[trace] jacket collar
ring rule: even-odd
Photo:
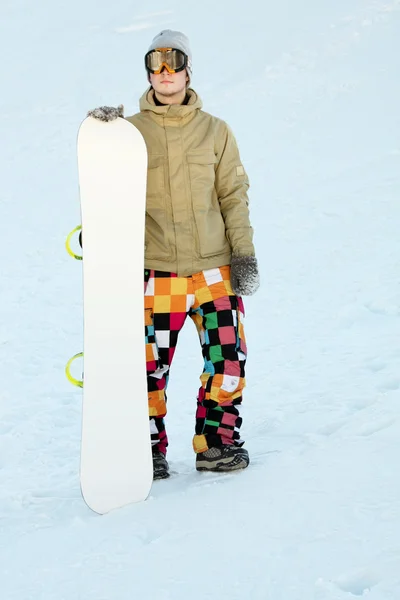
[[[187,105],[176,105],[156,106],[154,99],[154,89],[151,87],[146,90],[140,100],[140,111],[147,114],[160,124],[171,126],[180,126],[190,121],[202,107],[202,102],[200,98],[194,90],[190,88],[186,91],[190,97]]]

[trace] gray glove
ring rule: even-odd
[[[122,104],[117,107],[118,108],[105,106],[99,107],[89,111],[86,115],[105,122],[112,121],[120,117],[124,118],[124,108]]]
[[[237,296],[249,296],[254,294],[260,286],[260,280],[257,261],[254,256],[241,256],[233,255],[231,261],[231,285],[234,292]]]

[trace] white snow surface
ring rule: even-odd
[[[278,2],[219,0],[154,2],[146,7],[125,0],[69,2],[2,0],[0,10],[1,80],[0,149],[0,600],[180,600],[189,599],[312,600],[400,600],[400,114],[400,0],[282,0]],[[154,483],[149,500],[99,518],[81,500],[78,475],[82,393],[65,381],[64,366],[69,357],[82,349],[82,301],[81,264],[71,259],[64,250],[65,235],[80,221],[75,140],[78,127],[90,107],[124,103],[126,115],[137,111],[139,98],[147,85],[142,58],[153,36],[166,26],[186,31],[192,42],[195,89],[200,93],[206,110],[226,120],[234,130],[251,183],[250,202],[263,287],[246,302],[249,355],[242,432],[253,462],[245,472],[230,475],[196,474],[191,446],[196,396],[202,364],[196,332],[190,323],[183,330],[171,374],[168,421],[172,478]]]

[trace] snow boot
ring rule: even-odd
[[[246,449],[232,445],[223,445],[220,447],[210,447],[207,451],[197,454],[196,459],[196,470],[201,471],[227,472],[246,468],[249,463],[249,456]]]
[[[153,462],[153,480],[164,479],[169,478],[169,466],[165,455],[161,452],[154,446],[152,450]]]

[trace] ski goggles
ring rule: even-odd
[[[170,74],[174,73],[179,72],[189,66],[190,68],[189,60],[185,53],[180,50],[172,48],[160,48],[149,51],[145,56],[145,66],[147,71],[154,74],[160,74],[164,66]]]

